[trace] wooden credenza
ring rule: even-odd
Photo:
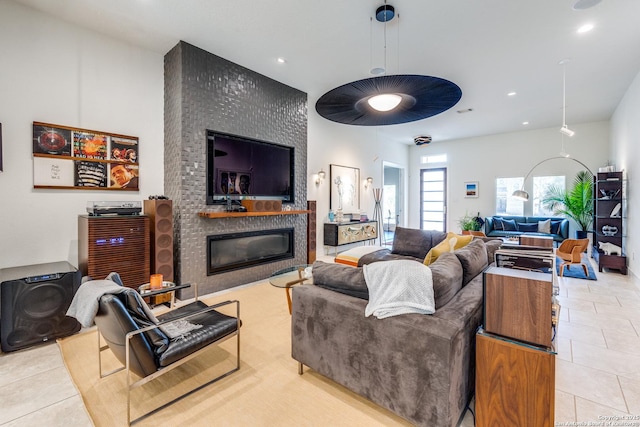
[[[118,273],[127,287],[136,288],[141,285],[149,282],[150,270],[150,242],[149,217],[142,215],[120,216],[93,216],[81,215],[78,219],[78,250],[79,266],[82,274],[90,276],[94,279],[104,279],[109,273],[114,272]]]

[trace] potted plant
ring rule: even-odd
[[[458,220],[458,224],[461,230],[463,235],[466,234],[470,234],[469,231],[478,231],[481,229],[483,221],[480,217],[479,212],[477,216],[472,216],[466,212],[465,215]]]
[[[562,215],[570,218],[574,220],[578,227],[576,231],[576,238],[586,238],[592,224],[594,211],[593,196],[593,177],[588,171],[580,171],[576,175],[571,189],[565,190],[557,186],[550,186],[542,201],[544,207],[551,210],[557,215]]]

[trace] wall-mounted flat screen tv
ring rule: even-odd
[[[277,199],[286,202],[294,202],[294,148],[273,143],[227,134],[211,131],[207,131],[207,204],[215,204],[227,199],[237,200],[247,197],[259,199]]]

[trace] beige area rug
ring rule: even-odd
[[[284,290],[273,287],[265,282],[205,299],[209,303],[235,299],[239,300],[243,325],[241,331],[241,367],[239,371],[183,399],[136,424],[144,426],[391,426],[410,426],[404,420],[305,367],[304,376],[297,375],[297,362],[291,358],[290,333],[290,319]],[[95,327],[85,332],[58,340],[67,367],[96,426],[126,425],[126,373],[123,371],[103,379],[98,375],[97,331]],[[177,396],[186,384],[202,383],[224,369],[229,369],[235,362],[235,338],[229,340],[149,384],[134,390],[132,416],[136,418],[150,403],[161,404]],[[117,361],[106,351],[108,368],[118,366]]]

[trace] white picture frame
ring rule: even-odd
[[[465,198],[478,198],[479,196],[479,183],[476,181],[472,182],[466,182],[464,183],[465,193]]]
[[[330,209],[334,211],[341,209],[344,214],[350,214],[359,213],[360,209],[360,172],[359,168],[330,164]]]

